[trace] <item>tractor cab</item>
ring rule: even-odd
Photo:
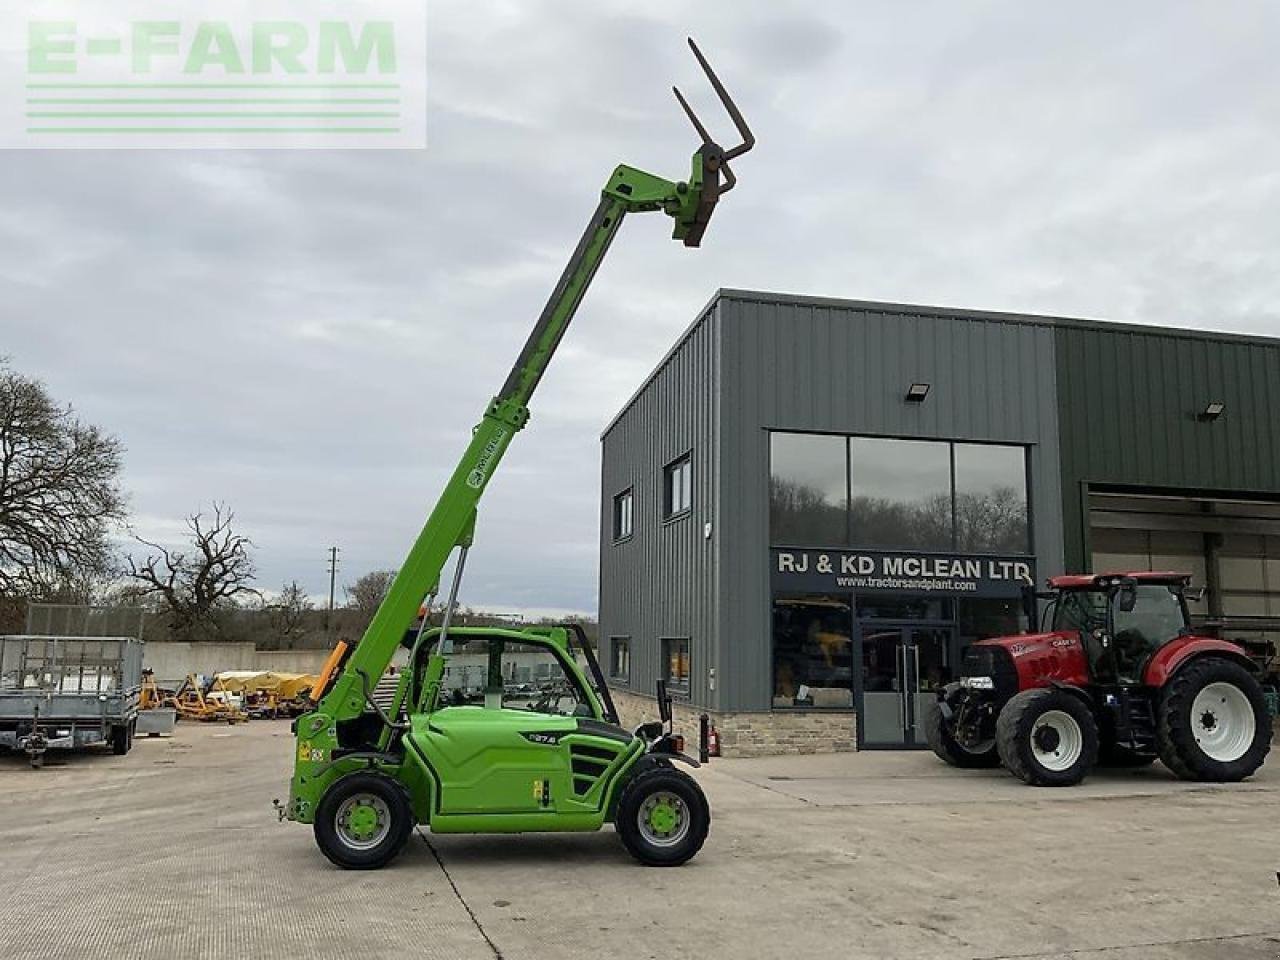
[[[1157,651],[1173,641],[1192,633],[1184,594],[1191,578],[1185,574],[1162,572],[1127,573],[1054,577],[1048,582],[1054,593],[1047,613],[1054,634],[1078,633],[1087,657],[1090,678],[1096,683],[1136,684],[1144,682],[1145,671]]]

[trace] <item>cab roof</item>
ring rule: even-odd
[[[1186,585],[1191,580],[1191,575],[1172,571],[1135,571],[1131,572],[1112,572],[1092,574],[1063,575],[1049,578],[1048,583],[1051,588],[1060,590],[1081,589],[1104,589],[1120,581],[1131,580],[1141,583],[1176,584]]]

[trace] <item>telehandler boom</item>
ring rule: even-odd
[[[415,743],[414,715],[469,709],[468,722],[482,716],[474,705],[442,708],[441,685],[446,659],[453,653],[449,622],[476,521],[477,505],[512,440],[529,419],[529,402],[626,214],[661,211],[674,220],[673,237],[689,247],[699,246],[719,198],[737,183],[729,162],[750,150],[756,142],[743,117],[693,40],[688,43],[738,132],[742,142],[728,149],[718,146],[677,88],[673,92],[701,138],[686,181],[671,181],[625,165],[617,166],[602,189],[598,206],[505,382],[486,408],[467,447],[366,632],[354,648],[338,643],[313,690],[314,710],[296,720],[295,769],[284,817],[316,824],[317,838],[331,860],[348,867],[378,866],[394,855],[411,825],[383,823],[395,819],[402,792],[416,820],[441,829],[450,814],[447,762],[432,757],[427,732]],[[474,800],[468,830],[594,829],[613,816],[622,790],[640,767],[640,755],[655,752],[680,753],[660,731],[621,733],[597,668],[589,681],[574,657],[591,654],[560,633],[501,631],[490,638],[495,670],[502,671],[501,650],[541,647],[562,665],[568,687],[577,687],[575,713],[582,729],[600,735],[603,722],[613,721],[606,739],[637,740],[610,762],[591,816],[578,809],[559,826],[545,818],[557,806],[542,795],[539,818],[488,822],[473,815],[489,807]],[[369,696],[406,636],[425,595],[433,592],[454,549],[459,550],[441,630],[419,633],[392,712],[381,711]],[[644,807],[650,828],[657,822],[671,838],[680,823],[680,797]],[[491,675],[485,701],[495,717],[506,713],[500,680]],[[348,780],[378,776],[387,782],[352,793]],[[552,779],[532,777],[533,793],[551,790]],[[326,796],[341,793],[365,798],[326,804]],[[538,733],[523,732],[526,742],[548,744]],[[368,854],[370,839],[381,829],[376,855]],[[551,701],[545,698],[522,707],[529,713]],[[471,631],[456,631],[468,646],[485,638],[465,637]],[[697,814],[697,798],[687,798],[687,815]],[[322,825],[318,816],[331,809],[335,822]],[[430,660],[421,656],[424,641],[432,647]]]

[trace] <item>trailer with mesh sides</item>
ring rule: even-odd
[[[28,614],[27,634],[0,637],[0,750],[22,751],[35,767],[42,765],[47,750],[80,748],[108,743],[116,755],[124,755],[131,748],[137,720],[142,680],[143,641],[134,635],[92,635],[103,630],[133,631],[140,618],[136,612],[116,609],[44,605],[33,605]]]

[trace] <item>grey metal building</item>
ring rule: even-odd
[[[1212,628],[1260,645],[1280,638],[1280,341],[1053,318],[720,290],[603,434],[600,614],[603,653],[616,686],[645,696],[663,676],[692,712],[709,711],[732,751],[920,745],[923,702],[974,638],[1018,631],[1034,616],[1022,587],[1056,573],[1099,568],[1183,568],[1209,589],[1199,615]]]

